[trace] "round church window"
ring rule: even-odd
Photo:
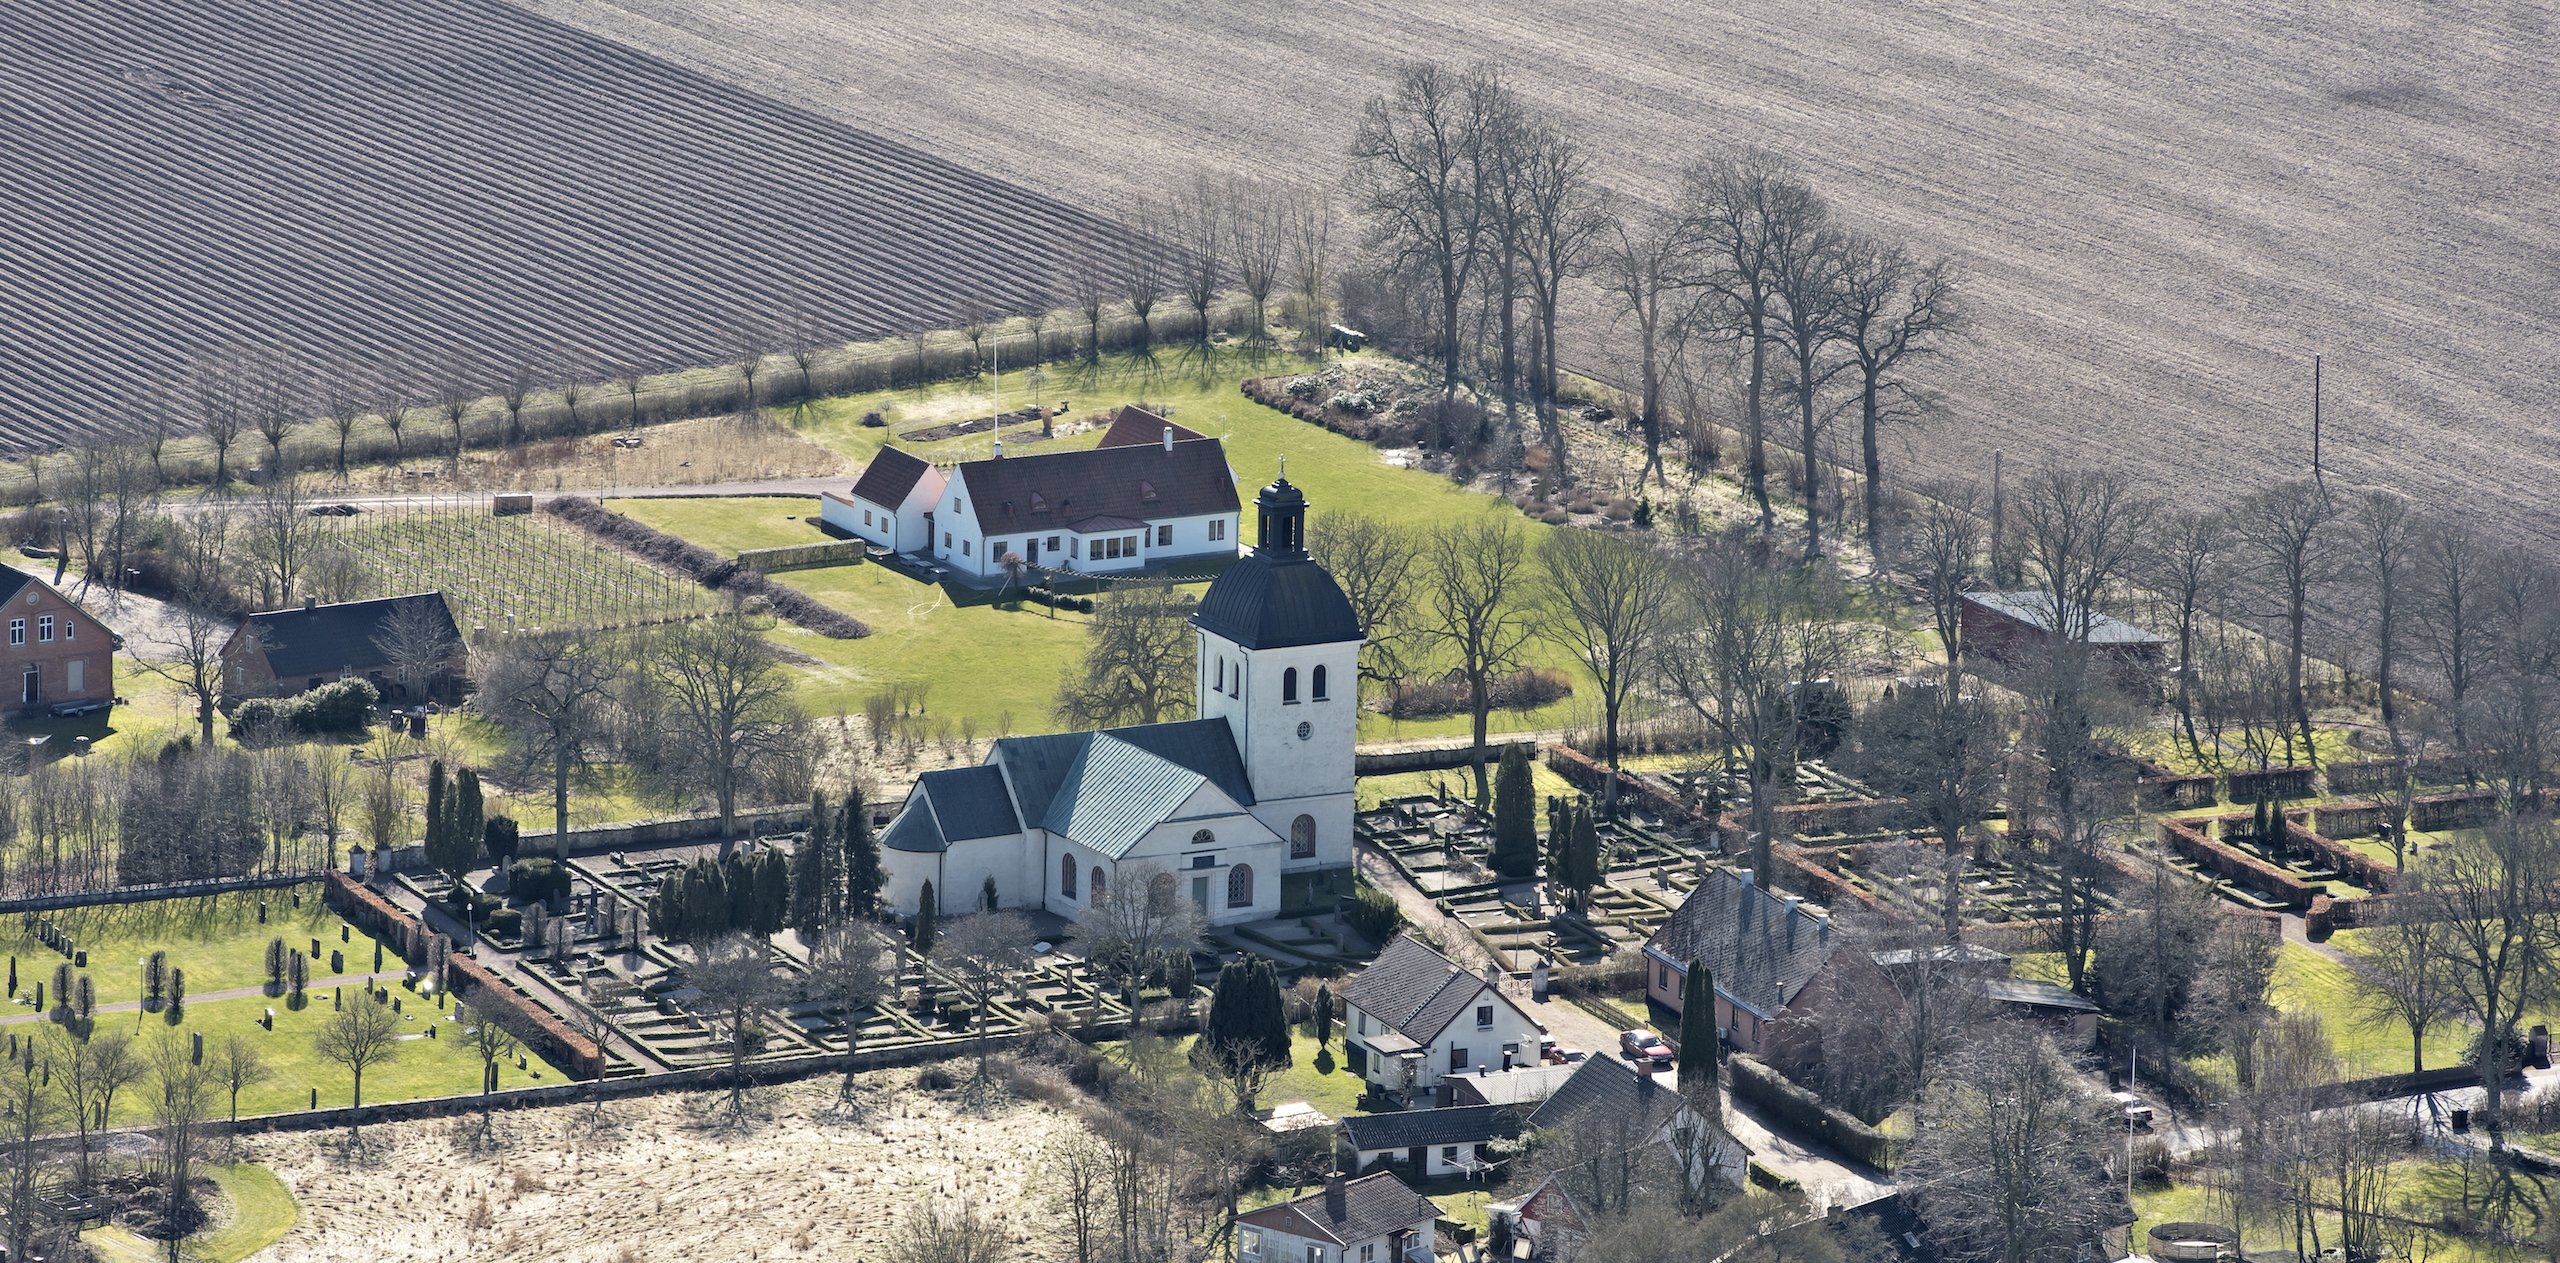
[[[1312,734],[1312,723],[1302,721],[1297,727],[1297,737],[1303,741],[1310,739]]]

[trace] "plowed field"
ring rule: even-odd
[[[608,362],[638,356],[678,365],[715,361],[741,312],[773,318],[798,299],[838,338],[946,325],[955,299],[1014,307],[1048,297],[1058,265],[1121,240],[1117,226],[1053,199],[492,0],[45,0],[0,5],[0,428],[0,450],[53,444],[85,428],[116,425],[152,374],[176,371],[192,347],[235,338],[290,339],[308,355],[370,355],[400,345],[433,362],[456,346],[472,352],[494,386],[504,356],[576,343]]]
[[[2044,0],[1451,0],[1278,6],[1253,0],[1078,0],[1030,7],[961,0],[528,0],[538,11],[1000,176],[1100,203],[1206,164],[1334,178],[1351,117],[1400,57],[1502,58],[1519,88],[1592,142],[1609,180],[1637,199],[1662,199],[1682,158],[1729,139],[1790,151],[1854,217],[1968,261],[1980,336],[1938,375],[1955,415],[1909,440],[1929,466],[1987,472],[1989,450],[2123,463],[2201,502],[2307,466],[2311,354],[2324,351],[2331,482],[2386,484],[2545,542],[2560,540],[2560,422],[2550,404],[2560,365],[2560,37],[2547,4],[2465,0],[2245,0],[2213,4]],[[1583,365],[1604,366],[1603,321],[1587,301],[1573,337]]]

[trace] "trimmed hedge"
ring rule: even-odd
[[[359,679],[333,681],[286,699],[251,698],[240,703],[229,718],[229,733],[236,739],[272,724],[282,724],[307,735],[362,730],[380,695],[370,682]]]
[[[1839,1151],[1884,1171],[1892,1168],[1900,1147],[1889,1137],[1830,1104],[1748,1053],[1728,1057],[1731,1093],[1757,1103]]]
[[[564,496],[545,501],[541,509],[603,542],[648,561],[670,567],[708,588],[737,600],[760,596],[769,600],[777,614],[811,631],[835,639],[867,638],[873,630],[860,620],[825,605],[794,588],[775,583],[740,563],[611,511],[590,497]]]

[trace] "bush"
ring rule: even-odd
[[[281,699],[251,698],[240,703],[230,715],[229,731],[235,739],[253,738],[264,732],[288,730],[307,735],[362,730],[380,695],[369,681],[354,679],[331,682],[293,697]]]
[[[502,907],[487,913],[481,922],[483,929],[492,936],[503,937],[520,937],[522,930],[522,913],[514,909]]]
[[[948,1068],[936,1065],[927,1067],[918,1074],[915,1085],[920,1089],[931,1091],[946,1091],[952,1089],[956,1083],[955,1077]]]
[[[1290,379],[1285,386],[1287,393],[1295,399],[1312,402],[1322,391],[1322,382],[1315,376],[1301,376]]]
[[[540,899],[565,898],[571,891],[572,878],[568,869],[547,858],[530,858],[516,861],[509,866],[510,892],[514,899],[524,901]]]
[[[1355,900],[1343,912],[1346,923],[1373,943],[1383,945],[1393,938],[1405,926],[1406,918],[1400,907],[1387,892],[1364,882],[1359,885]]]
[[[1387,714],[1398,719],[1426,718],[1467,712],[1471,704],[1471,690],[1462,677],[1454,673],[1437,678],[1409,678],[1396,684],[1387,696]],[[1491,705],[1497,709],[1534,709],[1572,695],[1571,680],[1560,671],[1525,669],[1494,680],[1489,691]]]
[[[1098,1094],[1107,1094],[1127,1072],[1123,1066],[1100,1053],[1089,1053],[1069,1065],[1067,1076],[1071,1084]]]

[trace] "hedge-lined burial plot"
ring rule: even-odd
[[[88,432],[133,427],[153,377],[178,373],[193,348],[243,339],[292,342],[309,358],[368,361],[387,348],[412,348],[434,366],[458,351],[483,390],[500,384],[508,357],[578,345],[598,364],[719,362],[742,314],[775,321],[794,300],[836,341],[943,324],[961,300],[1013,311],[1048,301],[1063,268],[1118,252],[1128,236],[1115,222],[492,0],[51,0],[0,6],[0,198],[10,208],[12,265],[0,273],[13,353],[0,367],[0,449],[51,447]],[[410,442],[443,442],[441,418],[419,417]]]

